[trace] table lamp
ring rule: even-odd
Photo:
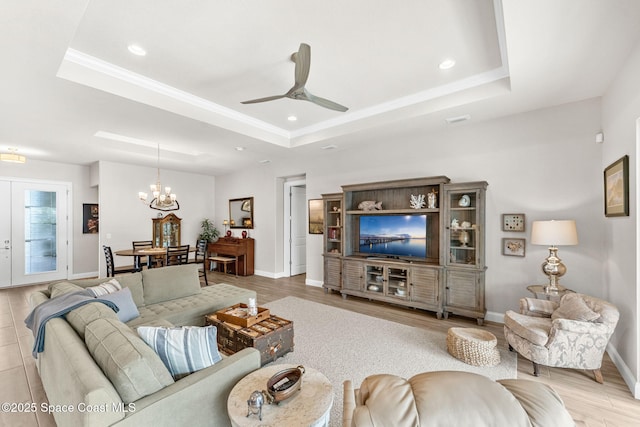
[[[531,243],[535,245],[543,245],[548,246],[549,254],[542,266],[542,270],[549,278],[548,292],[558,292],[558,279],[566,273],[566,267],[561,261],[557,254],[558,249],[557,246],[568,245],[578,245],[578,240],[576,226],[574,220],[550,220],[548,221],[534,221],[532,225]]]

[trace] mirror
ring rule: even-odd
[[[246,197],[248,198],[231,199],[229,200],[230,228],[241,229],[253,229],[253,197]]]

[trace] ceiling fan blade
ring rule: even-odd
[[[310,67],[310,45],[301,42],[298,52],[293,54],[292,57],[295,63],[295,83],[294,87],[299,88],[305,85],[309,75]]]
[[[307,94],[307,100],[316,104],[323,107],[337,111],[346,112],[348,108],[332,101],[311,94],[307,91],[306,96]]]
[[[285,97],[285,95],[275,95],[277,96],[273,96],[255,99],[241,102],[243,104],[248,104],[265,102],[280,99]]]

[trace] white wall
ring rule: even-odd
[[[622,371],[623,376],[634,393],[636,398],[640,398],[640,332],[638,314],[640,303],[638,272],[638,229],[637,225],[638,217],[637,179],[639,128],[637,122],[640,117],[640,91],[638,91],[638,76],[640,72],[640,45],[638,45],[617,77],[603,97],[602,106],[602,119],[604,135],[603,154],[601,168],[604,168],[624,155],[629,155],[630,161],[630,216],[626,217],[607,218],[604,223],[605,237],[604,246],[606,267],[604,281],[606,297],[619,308],[621,315],[612,343],[620,357],[628,367],[628,372]]]
[[[151,168],[101,161],[98,166],[100,203],[100,250],[97,256],[100,261],[100,275],[104,276],[106,272],[101,245],[111,246],[113,251],[131,248],[132,240],[152,240],[152,220],[161,211],[153,210],[138,200],[137,195],[139,191],[149,192],[149,185],[156,182],[157,169]],[[181,172],[161,169],[161,181],[163,185],[170,185],[179,198],[180,210],[172,212],[181,218],[181,244],[195,245],[200,229],[200,222],[205,218],[213,219],[216,211],[214,202],[215,196],[215,177]],[[115,266],[132,264],[131,258],[115,256]]]
[[[11,178],[66,182],[70,182],[72,186],[71,206],[72,224],[70,224],[71,236],[73,243],[73,256],[69,268],[69,276],[74,277],[83,277],[97,271],[98,261],[95,256],[89,257],[86,253],[95,253],[98,245],[98,234],[82,234],[82,203],[98,203],[98,195],[97,188],[90,185],[90,170],[89,166],[83,166],[41,161],[30,159],[24,164],[15,164],[0,162],[0,176]]]
[[[568,267],[568,274],[560,280],[562,284],[581,292],[603,296],[602,242],[603,238],[601,146],[594,143],[594,134],[600,130],[600,100],[592,100],[485,122],[455,127],[428,135],[399,135],[393,139],[376,137],[374,131],[366,148],[340,148],[329,151],[318,150],[297,157],[296,161],[274,161],[271,165],[217,178],[217,203],[219,207],[230,198],[246,196],[255,190],[256,265],[270,274],[277,274],[283,268],[274,261],[282,237],[274,233],[273,222],[282,221],[276,215],[273,200],[277,200],[282,177],[306,173],[307,198],[318,198],[321,194],[341,191],[341,185],[424,176],[446,175],[454,182],[485,180],[489,183],[487,194],[486,285],[486,301],[489,312],[502,313],[508,309],[517,309],[519,297],[527,295],[526,285],[545,282],[540,265],[548,253],[546,247],[527,245],[525,258],[501,256],[501,237],[525,237],[529,243],[531,222],[540,219],[576,219],[581,244],[574,247],[562,247],[558,253]],[[307,283],[322,283],[322,239],[311,235],[307,245]],[[503,233],[500,227],[501,213],[526,213],[527,233]],[[341,141],[331,141],[340,147]]]

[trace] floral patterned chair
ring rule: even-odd
[[[520,303],[520,314],[510,310],[505,313],[504,331],[510,350],[515,350],[525,358],[533,362],[534,375],[538,377],[539,365],[578,369],[593,370],[596,382],[602,383],[601,364],[606,347],[619,319],[619,311],[614,305],[601,299],[578,293],[571,293],[563,296],[559,304],[555,302],[531,298],[521,298]]]

